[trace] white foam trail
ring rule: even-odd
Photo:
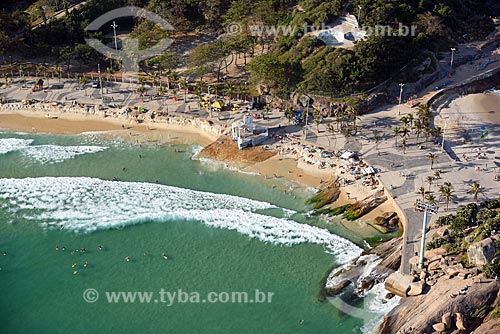
[[[66,160],[74,158],[80,155],[95,153],[103,151],[107,149],[107,147],[97,146],[69,146],[47,145],[41,145],[37,146],[32,146],[26,147],[22,149],[22,153],[27,156],[41,163],[47,163],[49,164],[62,162]]]
[[[324,245],[328,251],[336,255],[337,262],[344,263],[361,254],[361,249],[349,241],[331,233],[324,229],[286,219],[272,217],[256,211],[277,208],[271,204],[230,195],[209,193],[156,184],[106,181],[92,178],[45,178],[7,179],[0,179],[0,209],[30,220],[34,220],[46,227],[54,226],[78,232],[90,232],[102,229],[117,228],[146,221],[191,220],[200,221],[212,227],[230,229],[260,240],[277,244],[290,245],[309,243]]]
[[[24,148],[28,147],[35,140],[29,139],[5,138],[2,138],[4,139],[0,139],[0,154],[5,154],[14,151],[22,150]]]

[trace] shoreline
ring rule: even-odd
[[[6,104],[0,106],[0,129],[22,131],[27,133],[80,134],[90,132],[98,132],[104,136],[115,135],[137,144],[147,142],[197,144],[206,147],[217,140],[227,129],[219,124],[195,118],[188,118],[183,115],[170,115],[166,117],[156,117],[153,121],[150,117],[122,116],[115,113],[108,115],[102,112],[96,112],[90,113],[82,108],[45,105],[40,106],[36,105]],[[309,163],[278,148],[276,155],[259,162],[240,164],[224,161],[244,173],[254,173],[267,179],[274,178],[283,178],[304,187],[318,190],[324,183],[334,178],[337,172],[336,168],[321,169]],[[345,228],[365,239],[380,233],[367,219],[371,221],[389,211],[397,211],[394,201],[389,195],[386,201],[356,221],[348,222],[336,217]],[[351,204],[368,196],[365,189],[361,189],[357,184],[341,186],[340,197],[332,204],[336,206]]]

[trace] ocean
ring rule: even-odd
[[[363,317],[319,299],[321,281],[331,269],[346,263],[361,253],[362,239],[337,225],[329,225],[308,213],[309,209],[304,203],[313,191],[282,179],[267,179],[228,168],[222,163],[192,158],[201,149],[198,145],[146,143],[133,144],[121,138],[90,133],[69,136],[2,132],[0,136],[0,253],[0,323],[2,333],[159,333],[367,333],[393,305],[379,302],[383,291],[376,292],[360,307]]]

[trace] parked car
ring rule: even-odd
[[[99,81],[96,81],[92,82],[92,88],[100,88],[100,85]]]

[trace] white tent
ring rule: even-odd
[[[342,159],[347,160],[351,158],[354,154],[353,152],[347,151],[343,153],[341,157]]]

